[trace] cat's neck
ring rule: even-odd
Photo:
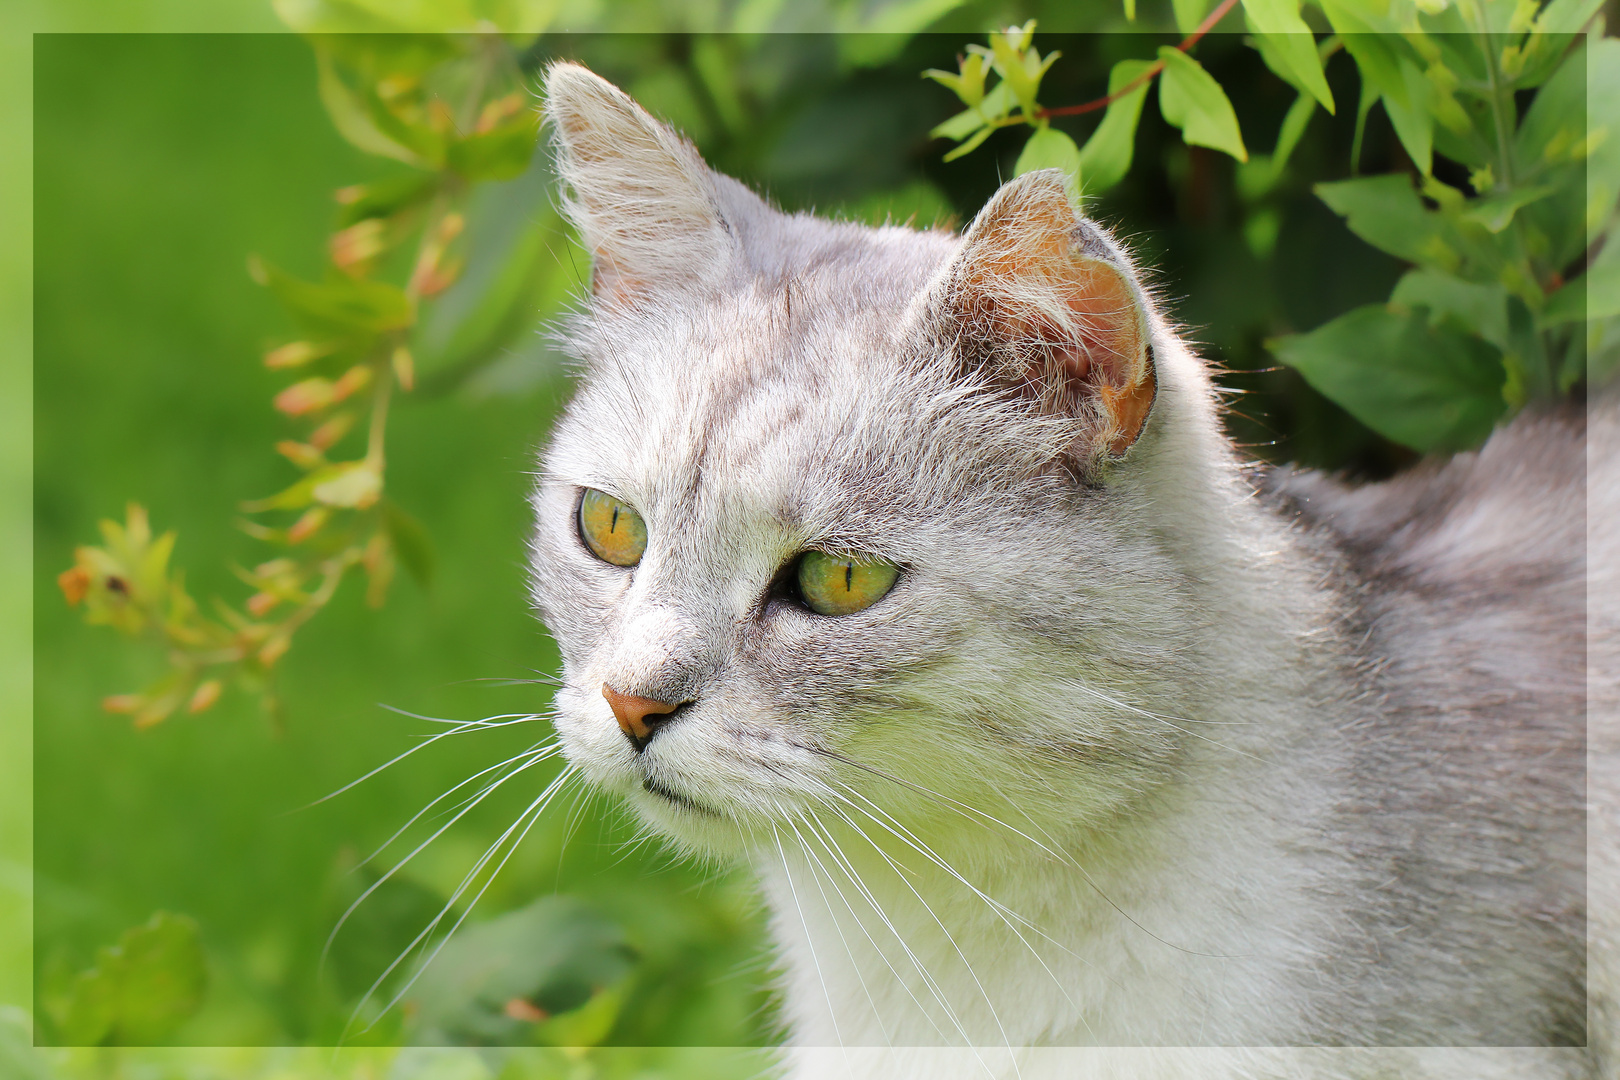
[[[1129,1044],[1259,1040],[1304,1021],[1275,1015],[1276,1001],[1306,1001],[1293,983],[1302,967],[1295,943],[1316,937],[1322,927],[1294,925],[1316,910],[1300,898],[1320,880],[1331,856],[1300,858],[1318,812],[1308,791],[1280,791],[1274,773],[1258,768],[1196,778],[1104,836],[1015,835],[995,822],[967,820],[926,840],[899,820],[818,821],[783,830],[779,846],[762,849],[756,862],[785,962],[789,1018],[799,1045],[933,1045]]]

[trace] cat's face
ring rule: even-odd
[[[809,813],[930,821],[1062,798],[1067,817],[1106,814],[1176,755],[1174,732],[1121,704],[1172,667],[1185,617],[1171,565],[1136,521],[1146,495],[1128,468],[1154,389],[1141,294],[1113,245],[1074,217],[1055,178],[1011,184],[965,237],[787,218],[720,176],[610,86],[576,66],[553,68],[547,89],[573,212],[596,256],[595,295],[569,335],[585,376],[543,459],[532,552],[534,598],[564,657],[556,723],[567,756],[594,784],[623,796],[655,827],[698,851],[728,851],[764,844]],[[848,601],[828,609],[814,591],[824,578]]]

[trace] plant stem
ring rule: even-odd
[[[1503,83],[1484,13],[1480,0],[1474,0],[1473,7],[1476,30],[1486,67],[1489,89],[1489,98],[1496,135],[1499,169],[1495,188],[1500,191],[1511,190],[1514,185],[1514,173],[1510,143],[1512,135],[1511,125],[1506,116]]]
[[[1037,110],[1034,119],[1043,120],[1053,116],[1079,115],[1105,108],[1116,100],[1126,96],[1161,73],[1165,64],[1161,59],[1119,90],[1115,92],[1082,104]],[[1203,21],[1197,28],[1176,46],[1178,51],[1187,53],[1223,18],[1237,5],[1238,0],[1224,0]],[[1026,122],[1025,118],[1021,117],[1015,122]]]

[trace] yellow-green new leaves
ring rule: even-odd
[[[1021,27],[990,35],[990,57],[995,70],[1009,87],[1027,120],[1033,121],[1038,106],[1037,98],[1040,81],[1052,63],[1061,54],[1054,51],[1043,60],[1038,51],[1029,46],[1036,21],[1031,20]],[[970,46],[976,52],[983,47]]]
[[[234,677],[252,684],[280,657],[291,624],[307,619],[308,612],[293,615],[280,626],[255,621],[269,609],[248,604],[252,618],[222,608],[223,622],[205,618],[185,589],[180,575],[167,568],[175,537],[172,532],[153,538],[145,508],[131,503],[124,523],[102,521],[104,547],[82,546],[76,549],[74,565],[57,577],[68,604],[84,606],[88,623],[108,625],[129,636],[154,639],[169,651],[170,670],[142,692],[110,695],[101,703],[108,712],[130,715],[136,728],[151,727],[183,707],[195,714],[214,705],[223,689],[222,678]],[[262,593],[273,577],[281,593],[302,583],[302,577],[290,585],[274,560],[248,577]]]
[[[1005,124],[1015,104],[1021,109],[1021,121],[1033,124],[1039,107],[1037,99],[1040,81],[1059,53],[1055,51],[1043,59],[1030,45],[1035,23],[1032,19],[1024,25],[990,35],[990,48],[970,44],[967,54],[959,59],[959,70],[956,74],[932,68],[922,74],[952,90],[968,108],[932,129],[931,136],[950,138],[961,144],[945,156],[946,162],[961,157],[981,145],[997,128]],[[1001,80],[988,91],[984,88],[987,76],[992,69]]]
[[[1298,0],[1243,0],[1244,11],[1269,68],[1301,90],[1308,93],[1332,114],[1335,107],[1314,37],[1300,15]]]
[[[1096,195],[1112,187],[1125,177],[1131,165],[1136,130],[1149,83],[1147,76],[1153,67],[1152,62],[1144,60],[1124,60],[1115,64],[1110,73],[1108,89],[1109,96],[1119,95],[1109,105],[1102,121],[1079,152],[1079,165],[1083,188],[1087,194]],[[1138,80],[1140,84],[1126,93],[1125,88]]]
[[[1161,112],[1167,122],[1182,129],[1185,142],[1224,151],[1240,161],[1247,161],[1248,153],[1243,143],[1236,116],[1228,99],[1218,83],[1192,58],[1176,48],[1167,46],[1159,48],[1159,56],[1164,65],[1160,90]]]
[[[109,625],[127,634],[138,634],[154,624],[189,639],[196,636],[185,628],[186,617],[196,610],[177,580],[169,577],[168,562],[176,539],[173,531],[153,538],[146,509],[132,502],[127,508],[125,523],[103,520],[100,525],[105,547],[81,546],[75,550],[75,565],[58,576],[58,583],[70,605],[85,604],[88,623]]]
[[[978,52],[972,51],[959,58],[959,72],[954,74],[940,69],[929,69],[923,72],[923,76],[934,80],[952,91],[971,110],[977,110],[985,98],[985,82],[989,67],[986,57]]]

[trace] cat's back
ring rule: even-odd
[[[1336,976],[1361,984],[1368,999],[1417,994],[1427,999],[1368,1000],[1386,1014],[1430,1017],[1432,1026],[1412,1033],[1437,1042],[1467,1037],[1472,1018],[1494,1015],[1493,1000],[1533,1000],[1504,1042],[1582,1044],[1587,1033],[1582,974],[1586,950],[1587,419],[1579,405],[1528,413],[1494,434],[1480,451],[1422,465],[1384,483],[1354,486],[1312,473],[1278,470],[1269,486],[1339,578],[1349,639],[1355,642],[1358,700],[1347,703],[1334,736],[1350,746],[1338,830],[1361,868],[1362,880],[1343,898],[1362,914]],[[1388,980],[1381,975],[1404,967],[1428,977]]]

